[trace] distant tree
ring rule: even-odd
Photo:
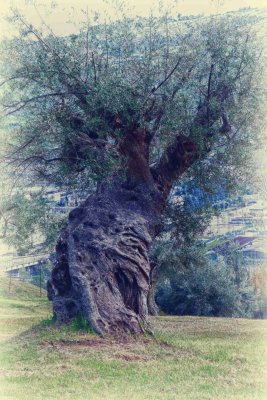
[[[34,251],[35,246],[38,244],[44,249],[41,251],[53,251],[56,239],[66,220],[62,214],[56,214],[53,210],[46,196],[41,192],[32,192],[17,188],[11,193],[5,195],[0,202],[0,225],[2,229],[2,240],[8,244],[17,251],[19,255],[24,255]]]
[[[256,267],[254,265],[250,265],[248,260],[234,247],[228,248],[227,253],[223,256],[219,256],[216,261],[211,261],[209,257],[205,253],[204,248],[196,247],[193,245],[183,260],[177,258],[176,263],[180,261],[179,268],[173,268],[172,273],[168,275],[163,271],[157,285],[156,296],[156,300],[162,311],[169,314],[178,315],[216,316],[231,317],[260,318],[266,317],[266,294],[263,289],[262,285],[256,285],[254,280]],[[168,265],[168,258],[164,261]]]
[[[220,180],[225,187],[233,187],[243,182],[245,169],[249,164],[251,150],[258,141],[261,88],[259,80],[261,70],[260,51],[254,28],[255,18],[228,14],[224,16],[190,20],[176,19],[169,16],[130,19],[125,16],[118,21],[106,24],[89,21],[79,34],[66,37],[57,37],[50,31],[43,32],[36,29],[17,14],[14,18],[21,28],[20,37],[2,44],[6,56],[2,73],[5,90],[2,102],[9,121],[9,164],[13,165],[17,174],[27,173],[28,178],[43,183],[49,182],[60,187],[72,186],[80,190],[96,191],[69,215],[69,221],[56,246],[57,258],[48,287],[49,296],[53,303],[54,311],[60,321],[67,321],[81,313],[98,333],[141,332],[148,313],[148,300],[151,275],[148,253],[152,242],[162,231],[162,217],[175,186],[179,180],[193,175],[207,191]]]
[[[167,279],[176,278],[178,271],[183,271],[189,268],[189,265],[199,264],[199,260],[203,257],[206,252],[205,246],[202,245],[200,240],[212,217],[216,211],[209,202],[204,202],[198,207],[193,209],[191,203],[190,191],[178,198],[174,197],[174,202],[169,202],[165,210],[163,224],[162,232],[153,243],[150,253],[151,274],[149,304],[149,313],[156,315],[158,308],[154,301],[156,286],[160,284]]]

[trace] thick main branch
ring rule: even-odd
[[[153,176],[156,181],[161,187],[164,193],[165,197],[167,197],[171,189],[173,184],[192,164],[197,158],[197,148],[194,142],[190,139],[183,135],[179,135],[175,137],[175,138],[167,148],[159,161],[157,165],[151,168],[151,172]]]

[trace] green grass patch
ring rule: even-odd
[[[69,328],[71,331],[78,332],[80,331],[83,332],[94,334],[94,330],[93,329],[88,322],[81,314],[73,319],[72,320],[69,324]]]
[[[69,325],[59,326],[53,316],[50,302],[40,295],[38,288],[19,282],[14,282],[15,287],[9,292],[8,278],[1,277],[0,281],[1,361],[1,399],[12,400],[52,400],[57,399],[74,400],[192,400],[258,400],[267,398],[266,383],[267,358],[266,353],[267,321],[235,319],[188,317],[170,317],[166,316],[150,318],[149,328],[153,331],[153,335],[147,334],[142,337],[118,338],[102,338],[94,334],[86,321],[81,317],[76,318]]]
[[[46,327],[52,326],[56,324],[57,319],[55,315],[54,314],[49,317],[42,320],[40,324],[41,326]]]

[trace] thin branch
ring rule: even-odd
[[[80,81],[80,80],[66,64],[62,59],[60,55],[49,45],[48,45],[40,35],[33,27],[28,25],[20,16],[19,19],[22,23],[22,24],[26,26],[29,31],[30,32],[36,37],[41,44],[53,54],[57,57],[60,62],[70,73],[73,79],[74,78],[78,83],[78,84],[83,86],[83,82]]]
[[[164,84],[166,83],[173,74],[179,65],[182,59],[182,57],[180,57],[177,62],[173,68],[166,77],[166,78],[157,85],[157,87],[152,89],[151,92],[153,94]]]
[[[152,136],[153,138],[159,128],[162,118],[163,118],[165,109],[164,106],[163,106],[160,111],[159,111],[157,116],[154,122],[153,127],[151,131],[152,132]]]
[[[227,115],[223,112],[221,117],[222,119],[222,125],[219,130],[219,132],[224,134],[228,135],[231,130],[231,126],[228,120],[228,119]]]
[[[170,52],[169,47],[169,35],[168,18],[168,14],[166,14],[165,17],[165,21],[166,37],[166,47],[165,66],[165,73],[166,75],[168,70],[169,64],[168,65],[169,60],[169,56]]]
[[[69,160],[73,160],[77,161],[78,160],[83,161],[83,159],[82,158],[74,157],[60,157],[48,158],[48,159],[43,156],[39,155],[33,155],[24,160],[24,162],[25,162],[31,159],[38,159],[45,162],[46,163],[50,163],[56,161]]]
[[[13,182],[13,185],[12,185],[8,196],[11,197],[12,193],[16,186],[18,181],[21,177],[23,174],[33,162],[32,160],[25,166],[24,167],[21,173],[18,174],[15,178]],[[14,170],[14,176],[17,170],[18,171],[21,166],[23,166],[23,163],[21,163],[17,168],[15,172]]]
[[[142,110],[143,108],[149,99],[152,94],[156,94],[155,93],[160,87],[166,83],[169,78],[170,80],[170,78],[173,74],[179,65],[182,59],[182,57],[180,57],[177,62],[173,68],[169,73],[164,80],[159,83],[156,87],[152,88],[152,89],[144,101],[142,105]]]
[[[212,76],[213,72],[214,64],[211,64],[209,75],[208,81],[207,98],[207,119],[209,124],[210,113],[210,109],[209,106],[211,95],[211,84]]]
[[[94,52],[92,52],[92,61],[94,73],[94,80],[95,84],[97,83],[97,79],[96,68],[94,54]]]
[[[150,106],[144,113],[144,117],[149,117],[149,116],[152,112],[154,108],[156,101],[155,97],[152,101],[151,105]]]
[[[22,150],[30,144],[36,139],[36,136],[35,136],[31,138],[30,139],[20,146],[13,152],[8,156],[10,157],[14,155]]]
[[[214,66],[214,64],[211,64],[209,75],[208,83],[207,96],[208,102],[211,96],[211,82]]]
[[[240,75],[242,72],[244,68],[244,66],[242,69],[242,65],[244,61],[245,55],[245,51],[247,47],[247,45],[249,38],[249,34],[247,34],[246,37],[245,43],[242,53],[241,60],[239,66],[237,70],[236,77],[235,75],[234,81],[236,81],[240,76]]]
[[[70,92],[58,92],[56,93],[51,93],[35,96],[31,98],[24,101],[19,101],[15,103],[9,105],[3,106],[6,108],[10,108],[18,106],[20,104],[21,104],[19,107],[6,113],[5,116],[8,116],[13,114],[19,111],[27,105],[28,103],[33,102],[42,98],[44,98],[53,96],[57,96],[76,95],[86,95],[89,93]]]
[[[57,38],[52,29],[49,25],[47,25],[45,21],[39,11],[35,3],[33,4],[36,12],[40,19],[42,23],[48,30],[53,37],[53,38],[57,40]]]
[[[107,35],[107,31],[106,20],[105,23],[105,37],[106,53],[106,70],[108,69],[109,57],[109,51],[108,42]]]
[[[7,83],[15,79],[19,79],[24,78],[23,76],[19,77],[20,76],[13,76],[9,78],[0,83],[0,87],[1,87]]]
[[[223,143],[213,147],[213,149],[215,149],[219,147],[222,147],[226,145],[230,145],[228,144],[235,138],[238,133],[242,128],[245,124],[246,118],[240,123],[240,125],[232,135],[230,135],[231,129],[227,133],[227,141]],[[229,127],[231,128],[231,127],[227,120],[227,122]],[[220,127],[219,132],[220,133],[222,133]]]
[[[89,74],[88,68],[89,56],[89,25],[88,10],[88,6],[87,9],[87,24],[86,41],[86,53],[85,66],[85,70],[86,74],[85,83],[87,83]]]
[[[67,160],[83,161],[83,159],[78,157],[63,157],[45,158],[44,156],[38,155],[33,155],[23,159],[14,159],[12,160],[8,163],[6,164],[8,165],[21,161],[18,166],[19,167],[23,166],[23,165],[29,161],[31,161],[31,165],[34,161],[34,160],[38,160],[42,161],[46,163],[51,163],[51,162]]]
[[[170,97],[171,102],[172,101],[177,93],[183,86],[185,83],[190,77],[190,75],[194,67],[195,66],[192,66],[187,73],[187,75],[184,75],[181,80],[174,88],[172,93]]]

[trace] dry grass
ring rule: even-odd
[[[2,400],[36,400],[41,399],[88,400],[192,400],[252,400],[267,398],[266,383],[266,353],[267,321],[235,319],[180,317],[164,317],[152,318],[150,322],[154,335],[140,338],[101,338],[72,326],[59,328],[50,323],[51,314],[50,305],[43,297],[39,297],[38,288],[20,282],[16,282],[12,293],[8,294],[8,279],[0,277],[1,301],[1,321],[2,361],[1,365],[2,385]]]

